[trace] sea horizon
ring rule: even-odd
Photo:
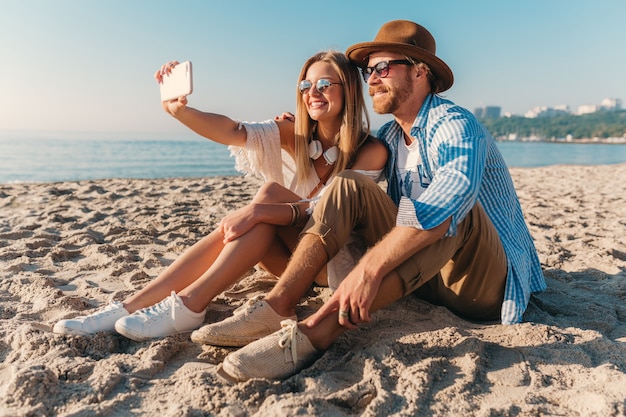
[[[213,177],[243,175],[234,169],[234,160],[226,146],[211,141],[189,132],[181,133],[162,132],[152,133],[54,132],[14,132],[0,132],[0,184],[12,183],[76,181],[115,178],[141,178],[145,179]],[[496,142],[509,168],[527,168],[556,165],[608,165],[626,162],[626,144],[543,142]]]

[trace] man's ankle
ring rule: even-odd
[[[295,310],[295,306],[291,305],[287,303],[281,302],[280,298],[265,297],[264,301],[266,301],[273,310],[279,315],[283,317],[290,317],[296,314]]]
[[[322,335],[314,329],[309,327],[302,322],[298,322],[298,328],[309,340],[312,346],[319,351],[327,351],[334,341],[327,338],[326,335]]]

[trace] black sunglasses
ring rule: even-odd
[[[389,69],[390,65],[414,65],[414,62],[407,60],[390,60],[388,61],[382,61],[371,67],[366,67],[362,69],[362,75],[365,82],[367,82],[374,71],[381,78],[387,77],[389,73]]]
[[[322,78],[318,79],[315,85],[316,90],[320,93],[324,93],[331,85],[335,84],[342,85],[342,83],[336,82],[332,82],[327,79]],[[313,85],[312,81],[307,80],[303,80],[298,83],[298,88],[301,94],[308,92]]]

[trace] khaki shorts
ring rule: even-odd
[[[507,260],[497,232],[481,206],[477,204],[457,227],[457,235],[443,238],[412,256],[395,270],[404,283],[404,294],[413,293],[433,303],[445,306],[460,316],[475,320],[494,320],[499,318],[507,272]],[[370,247],[374,245],[395,226],[397,208],[388,195],[372,180],[353,171],[344,171],[335,178],[321,198],[303,232],[317,235],[322,242],[330,260],[334,257],[353,232],[360,236]]]

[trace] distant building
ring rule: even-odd
[[[615,98],[606,98],[602,100],[601,106],[602,110],[614,111],[615,110],[620,110],[622,106],[622,100]]]
[[[554,110],[562,113],[567,114],[571,113],[570,109],[568,105],[562,104],[563,105],[558,105],[554,107]]]
[[[601,105],[583,105],[579,106],[577,113],[579,115],[594,113],[600,111],[616,111],[622,109],[622,100],[615,98],[606,98],[602,100]]]
[[[598,106],[596,105],[582,105],[578,107],[577,115],[589,114],[594,113],[598,111]]]
[[[485,108],[485,112],[484,117],[487,118],[499,118],[501,114],[501,107],[497,106],[486,106]]]
[[[566,105],[560,105],[553,108],[552,107],[542,106],[536,107],[527,112],[523,117],[529,118],[552,117],[563,115],[570,114],[569,107]]]
[[[499,118],[501,115],[501,107],[497,106],[484,106],[486,107],[475,108],[474,111],[474,115],[478,118],[480,119],[485,118]]]

